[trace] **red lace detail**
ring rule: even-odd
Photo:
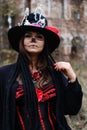
[[[16,100],[17,99],[23,96],[24,95],[24,91],[22,86],[18,86],[17,89],[16,94],[15,98],[16,96]]]
[[[50,85],[43,89],[40,89],[36,88],[36,93],[38,100],[38,102],[43,102],[51,98],[56,96],[56,90],[53,84]]]
[[[26,130],[24,124],[23,120],[18,107],[16,107],[18,116],[22,127],[22,130]]]
[[[52,115],[54,119],[55,121],[56,119],[56,117],[52,111]]]
[[[42,128],[42,130],[46,130],[44,123],[41,112],[40,107],[38,104],[38,113],[39,115]]]
[[[43,96],[43,91],[37,88],[36,89],[36,94],[38,98],[38,102],[40,102],[42,100]]]
[[[55,130],[53,123],[53,122],[50,115],[51,115],[50,110],[50,101],[48,104],[48,116],[50,123],[52,127],[52,130]]]
[[[42,72],[41,71],[37,71],[37,72],[32,73],[32,76],[33,80],[37,80],[42,76]]]

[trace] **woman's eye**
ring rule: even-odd
[[[25,34],[26,39],[27,38],[31,38],[33,36],[30,34]]]
[[[43,40],[44,39],[42,35],[37,35],[37,38],[41,40]]]

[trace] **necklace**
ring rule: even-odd
[[[32,73],[32,77],[33,81],[36,81],[40,79],[42,75],[42,71],[38,70],[37,71]]]

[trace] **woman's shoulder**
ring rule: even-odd
[[[11,72],[9,71],[15,67],[15,63],[13,64],[5,65],[0,67],[0,75],[5,74],[9,72]]]
[[[0,66],[0,72],[2,70],[6,70],[14,67],[15,66],[15,62],[14,64],[10,64],[2,66]]]

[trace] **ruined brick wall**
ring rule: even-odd
[[[44,14],[45,14],[48,20],[49,24],[50,25],[55,26],[59,29],[62,40],[61,44],[61,48],[60,48],[64,55],[69,55],[71,53],[72,47],[72,40],[77,37],[81,38],[82,39],[82,43],[75,43],[78,44],[83,44],[82,46],[80,45],[75,46],[77,47],[79,46],[81,50],[81,47],[83,47],[82,53],[85,53],[86,56],[87,54],[86,50],[87,46],[87,40],[86,36],[87,32],[87,25],[86,27],[87,21],[87,2],[86,0],[82,0],[84,1],[80,3],[82,4],[76,5],[76,4],[71,2],[71,0],[66,0],[68,1],[64,0],[63,1],[61,0],[43,0],[45,1],[39,0],[32,0],[31,3],[31,11],[34,11],[36,7],[40,5],[41,3],[42,7],[43,11],[44,9]]]
[[[26,7],[25,8],[26,2],[26,0],[18,0],[17,2],[16,0],[17,8],[18,12],[15,18],[16,20],[15,19],[15,24],[16,24],[20,23],[23,18],[25,9]]]

